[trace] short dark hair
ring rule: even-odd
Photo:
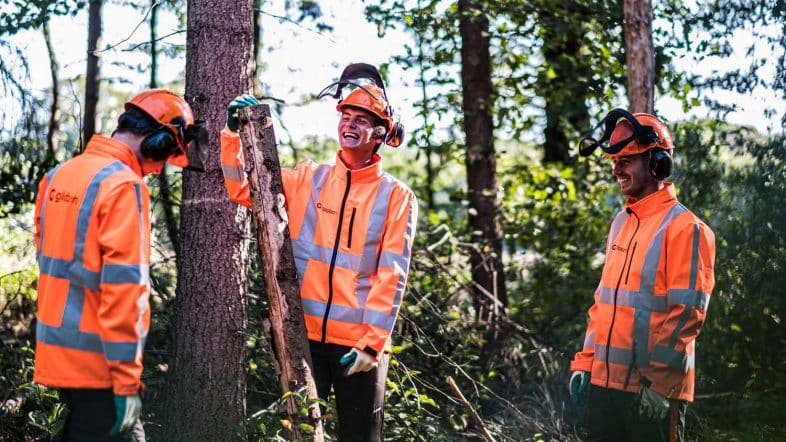
[[[161,124],[156,121],[156,120],[140,109],[134,106],[131,106],[118,117],[117,127],[113,133],[122,133],[127,132],[139,136],[146,136],[161,128]]]

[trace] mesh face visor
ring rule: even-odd
[[[194,124],[185,127],[181,124],[164,124],[175,132],[179,150],[176,154],[171,156],[168,160],[169,163],[187,169],[201,172],[205,172],[205,166],[207,155],[207,150],[209,141],[208,137],[207,122],[204,120],[195,120]]]
[[[626,146],[633,141],[637,141],[648,144],[661,141],[652,126],[643,126],[631,113],[618,108],[611,111],[584,137],[579,142],[579,152],[581,156],[590,156],[598,146],[605,153],[611,155],[617,154]],[[626,121],[630,123],[632,129],[631,134],[627,137],[610,145],[608,144],[611,138],[612,133],[617,126],[622,121]],[[595,131],[604,124],[604,131],[599,139],[594,138]]]

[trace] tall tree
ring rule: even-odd
[[[625,47],[627,68],[627,90],[630,112],[654,113],[654,91],[655,55],[652,34],[652,9],[651,0],[624,0],[623,8],[624,12]]]
[[[100,80],[99,73],[99,54],[97,50],[102,31],[102,19],[101,14],[102,4],[102,0],[90,0],[88,11],[88,31],[87,54],[87,65],[85,82],[85,96],[83,120],[82,145],[84,145],[92,136],[95,132],[96,126],[96,112],[99,93]]]
[[[205,174],[185,170],[183,180],[183,205],[181,211],[181,258],[175,304],[175,347],[169,380],[169,403],[165,411],[165,440],[228,440],[245,439],[245,343],[247,320],[247,282],[249,217],[247,210],[226,199],[219,159],[219,135],[226,117],[226,106],[235,95],[251,92],[253,65],[253,0],[189,0],[187,9],[186,96],[198,117],[209,121],[210,145]]]
[[[496,162],[494,144],[494,128],[492,115],[493,101],[491,74],[489,19],[485,14],[482,1],[472,0],[459,0],[458,9],[460,16],[462,93],[463,97],[464,127],[466,138],[465,164],[467,173],[469,205],[469,223],[475,247],[470,256],[472,278],[475,285],[475,301],[478,320],[493,324],[497,318],[505,315],[507,300],[502,262],[502,230],[499,218],[499,202],[497,196]]]

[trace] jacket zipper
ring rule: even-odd
[[[325,312],[323,320],[321,343],[326,343],[326,333],[329,314],[332,305],[333,291],[333,275],[338,251],[338,247],[340,243],[340,237],[345,207],[351,184],[351,171],[347,170],[346,178],[347,182],[344,194],[341,202],[339,214],[337,230],[331,259],[329,268],[328,281],[328,298]]]
[[[633,244],[633,248],[631,252],[630,260],[627,262],[628,266],[625,278],[625,284],[627,285],[632,264],[633,257],[635,256],[635,251],[637,246],[637,242]]]
[[[617,311],[617,299],[619,287],[622,281],[622,278],[625,272],[625,266],[623,265],[619,275],[618,281],[614,290],[613,303],[613,313],[607,337],[605,358],[606,378],[606,383],[605,387],[608,388],[610,376],[609,359],[611,349],[610,344]],[[626,253],[624,263],[628,261],[628,253],[630,250],[631,245],[640,225],[640,221],[637,215],[629,207],[625,211],[630,215],[632,215],[636,218],[637,224],[626,248]]]
[[[347,248],[351,248],[352,235],[354,222],[356,211],[356,207],[352,208],[352,212],[349,224],[348,231]]]

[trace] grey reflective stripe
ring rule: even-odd
[[[38,261],[40,273],[53,277],[64,279],[79,279],[84,286],[93,291],[100,291],[100,284],[147,284],[149,280],[149,266],[141,265],[103,264],[101,272],[85,269],[81,262],[69,261],[44,255],[40,255]]]
[[[388,330],[392,330],[395,320],[395,316],[380,312],[371,311],[358,308],[350,307],[333,303],[330,308],[329,320],[355,324],[364,324],[371,325]],[[310,299],[302,299],[304,314],[314,316],[319,318],[323,318],[327,307],[327,303]]]
[[[622,306],[631,307],[648,311],[661,312],[667,312],[669,303],[667,296],[656,296],[648,294],[644,294],[640,291],[634,291],[622,289],[618,289],[616,302],[617,306]],[[611,305],[614,305],[614,295],[615,289],[603,286],[599,288],[599,302]]]
[[[84,268],[84,249],[86,236],[98,193],[103,180],[115,173],[129,168],[118,161],[109,164],[97,172],[88,185],[78,212],[72,261],[55,258],[39,253],[39,267],[42,273],[52,276],[69,280],[69,286],[60,327],[50,326],[39,322],[37,326],[37,339],[52,345],[94,352],[104,353],[108,360],[121,361],[135,361],[139,342],[127,343],[118,343],[102,342],[97,334],[79,331],[84,305],[84,287],[97,292],[104,279],[118,283],[140,283],[143,277],[147,281],[149,269],[146,265],[136,265],[137,272],[129,271],[128,266],[122,265],[103,266],[100,274]],[[137,188],[138,211],[141,212],[141,199]]]
[[[326,164],[322,164],[317,169],[312,178],[310,201],[306,208],[306,212],[301,223],[299,234],[297,238],[293,240],[293,249],[300,282],[302,289],[303,278],[307,262],[315,251],[312,248],[314,238],[317,215],[316,208],[318,197],[324,185],[329,172],[333,166]]]
[[[49,190],[53,180],[53,178],[59,169],[63,165],[61,164],[50,170],[46,175],[47,177],[47,185],[44,191],[44,195],[41,196],[42,204],[41,210],[39,215],[42,222],[45,218],[45,214],[47,205]],[[40,228],[39,248],[37,251],[37,256],[44,247],[44,230],[42,225]],[[41,258],[38,255],[37,258]]]
[[[147,285],[149,282],[149,266],[141,264],[136,265],[132,264],[103,264],[100,276],[101,280],[101,284],[122,284],[126,283],[135,284],[143,284]]]
[[[228,166],[223,164],[221,165],[224,178],[229,180],[242,182],[244,178],[244,169],[240,167],[236,166]]]
[[[127,361],[132,361],[135,359],[130,355],[135,355],[137,350],[137,343],[101,341],[98,334],[60,327],[56,327],[50,326],[38,321],[36,327],[36,337],[37,341],[53,345],[97,353],[103,353],[107,360],[120,362]],[[141,345],[144,346],[145,336],[141,340]],[[63,342],[69,343],[65,346]]]
[[[594,349],[595,345],[595,334],[594,330],[589,332],[585,335],[585,338],[583,348],[584,350],[589,349]]]
[[[375,273],[379,264],[377,253],[385,224],[386,217],[391,193],[396,181],[386,173],[381,178],[372,206],[365,237],[362,257],[360,265],[356,291],[358,298],[358,303],[359,307],[364,308],[369,293],[371,288],[370,276]]]
[[[671,289],[668,293],[668,305],[684,305],[687,307],[693,307],[706,312],[708,305],[710,296],[707,294],[697,290],[689,289]]]
[[[633,352],[630,350],[616,347],[612,347],[608,353],[608,362],[621,365],[628,365],[632,364]],[[595,360],[606,361],[607,347],[601,344],[595,344],[595,354],[594,356]]]
[[[691,252],[691,265],[689,285],[689,289],[695,291],[697,274],[699,249],[699,225],[694,223],[693,242]],[[691,315],[692,305],[686,305],[678,322],[673,331],[669,341],[669,348],[672,349],[676,348],[676,344],[680,333]]]
[[[694,355],[687,355],[670,347],[669,348],[657,345],[656,345],[653,351],[652,360],[662,363],[686,373],[689,369],[694,367],[695,361]]]
[[[132,348],[127,348],[125,342],[122,348],[125,353],[122,352],[116,355],[114,353],[110,356],[109,351],[115,352],[115,346],[109,347],[105,344],[104,350],[109,360],[118,360],[113,357],[123,357],[133,351],[135,358],[141,356],[143,351],[147,335],[144,329],[144,316],[149,305],[148,296],[150,283],[149,272],[149,265],[140,263],[138,267],[140,270],[139,278],[145,280],[139,282],[146,286],[144,291],[139,295],[137,302],[137,314],[136,327],[139,338]],[[148,251],[145,250],[146,244],[146,232],[144,219],[141,183],[135,183],[134,188],[136,196],[139,233],[139,253],[140,261],[146,263]]]
[[[607,243],[607,247],[606,254],[608,255],[609,251],[609,247],[613,244],[622,227],[625,223],[629,216],[625,210],[621,210],[616,216],[611,226],[609,237],[609,242]]]

